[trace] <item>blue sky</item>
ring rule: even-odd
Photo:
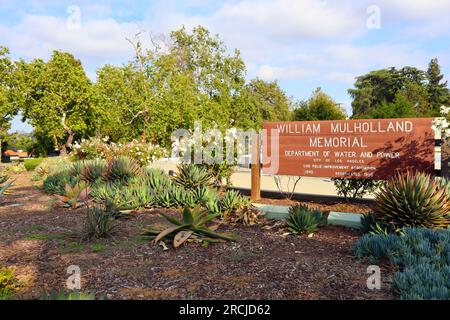
[[[72,53],[83,62],[89,76],[95,80],[95,70],[106,63],[120,64],[129,60],[133,54],[131,47],[124,38],[131,37],[141,27],[159,38],[184,25],[188,28],[198,25],[203,25],[220,36],[230,50],[239,48],[247,65],[249,78],[259,77],[268,80],[278,80],[282,88],[290,95],[299,99],[307,99],[316,87],[321,87],[348,110],[351,102],[346,90],[351,87],[355,77],[371,70],[393,66],[399,67],[409,65],[425,69],[430,59],[437,56],[447,77],[450,73],[450,24],[450,0],[356,0],[247,0],[210,1],[202,0],[145,1],[133,0],[92,1],[84,0],[0,0],[0,45],[8,46],[14,58],[31,59],[37,57],[48,58],[52,50],[64,50]],[[28,126],[15,119],[11,130],[31,130]]]

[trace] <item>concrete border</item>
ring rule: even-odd
[[[337,212],[329,211],[327,218],[327,223],[330,225],[334,225],[346,227],[356,229],[361,229],[362,227],[361,220],[362,214],[352,213]],[[254,203],[253,205],[265,215],[267,219],[285,220],[288,216],[289,206],[273,205],[262,204]]]

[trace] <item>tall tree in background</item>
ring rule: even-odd
[[[327,120],[342,120],[346,119],[346,115],[344,110],[328,95],[321,90],[321,88],[317,88],[313,93],[312,97],[308,101],[304,102],[305,101],[300,102],[298,107],[294,111],[294,121],[304,121]]]
[[[170,137],[173,131],[180,128],[193,128],[195,120],[201,121],[204,128],[216,125],[223,130],[231,126],[246,128],[256,128],[261,126],[263,120],[288,120],[290,116],[289,106],[291,101],[275,82],[269,83],[258,79],[245,83],[246,68],[238,50],[230,54],[224,44],[217,36],[212,36],[205,28],[198,26],[188,33],[185,28],[172,32],[168,41],[161,43],[152,42],[153,46],[151,50],[144,50],[139,35],[129,42],[134,46],[136,58],[127,65],[117,67],[106,66],[98,71],[98,80],[95,86],[100,102],[105,111],[107,119],[101,129],[103,134],[107,134],[114,140],[126,140],[143,137],[152,142],[166,146],[170,146]]]
[[[353,99],[352,105],[353,113],[353,118],[376,117],[393,118],[403,117],[407,115],[413,117],[430,117],[439,116],[439,110],[441,105],[448,105],[450,102],[450,96],[447,82],[443,82],[443,77],[437,59],[432,59],[426,72],[413,67],[405,67],[400,69],[392,68],[373,71],[365,75],[358,77],[355,83],[355,88],[347,90]]]
[[[14,103],[11,98],[12,75],[14,70],[14,66],[9,56],[9,51],[7,48],[0,46],[0,163],[1,161],[2,147],[2,142],[10,127],[10,122],[13,117],[18,113],[18,109]]]
[[[275,81],[269,82],[259,79],[253,79],[245,87],[236,103],[231,110],[231,117],[234,125],[240,128],[247,129],[251,128],[256,129],[261,128],[264,121],[286,121],[291,119],[291,113],[290,109],[292,104],[291,100]]]
[[[447,81],[443,82],[444,75],[441,74],[441,70],[437,58],[435,58],[430,61],[427,72],[428,83],[427,87],[429,98],[430,103],[434,111],[438,113],[442,105],[448,105],[450,101],[450,95],[449,90],[447,86]]]
[[[66,154],[68,148],[76,137],[80,137],[94,133],[101,119],[101,114],[96,106],[94,93],[91,82],[87,77],[80,61],[75,59],[71,54],[62,52],[54,51],[51,58],[47,63],[38,59],[28,63],[20,60],[16,72],[14,89],[15,99],[18,103],[25,119],[28,119],[35,128],[35,135],[45,135],[53,138],[56,145],[62,154]]]

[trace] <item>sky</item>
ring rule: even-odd
[[[292,0],[177,0],[153,1],[131,0],[70,0],[0,0],[0,44],[9,48],[14,59],[22,58],[28,60],[38,57],[48,59],[53,50],[69,51],[82,61],[89,77],[95,81],[96,70],[106,64],[122,64],[133,58],[133,49],[126,39],[131,38],[139,30],[144,29],[155,38],[167,38],[169,32],[185,26],[188,30],[200,24],[221,37],[229,51],[239,49],[246,64],[248,80],[257,77],[266,80],[277,80],[287,94],[297,99],[308,99],[315,88],[320,87],[342,105],[350,113],[351,98],[346,91],[352,86],[356,77],[372,70],[395,66],[400,67],[407,65],[426,69],[431,58],[438,58],[446,78],[450,73],[450,20],[450,0]],[[12,124],[12,130],[30,131],[31,127],[16,118]]]

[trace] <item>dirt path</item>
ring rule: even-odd
[[[138,237],[146,225],[163,222],[153,210],[135,214],[131,220],[119,222],[114,233],[110,238],[96,242],[86,242],[72,234],[82,232],[85,215],[84,209],[74,210],[61,209],[54,205],[54,198],[45,194],[34,186],[28,173],[17,175],[13,193],[1,201],[0,212],[0,264],[12,267],[24,285],[18,294],[18,298],[39,299],[43,290],[63,289],[68,276],[67,269],[70,265],[78,265],[81,270],[82,290],[94,292],[99,296],[106,296],[110,299],[393,299],[389,283],[390,270],[382,269],[383,290],[370,291],[366,287],[368,262],[355,259],[352,254],[352,247],[359,236],[358,232],[336,227],[326,227],[312,237],[283,237],[280,232],[259,227],[227,226],[223,230],[237,234],[239,242],[210,245],[208,249],[196,243],[177,250],[162,251],[161,247],[142,241]]]

